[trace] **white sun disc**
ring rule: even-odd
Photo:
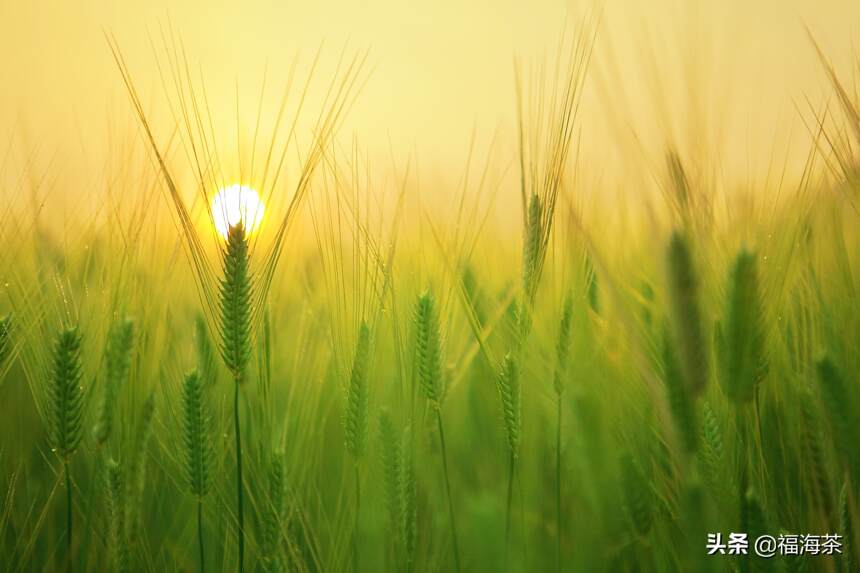
[[[258,193],[250,187],[239,184],[235,184],[221,189],[215,196],[212,202],[212,216],[217,231],[222,237],[227,238],[230,227],[243,223],[246,233],[252,233],[260,226],[264,212],[264,207]]]

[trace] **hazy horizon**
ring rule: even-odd
[[[625,169],[657,170],[668,145],[690,154],[705,154],[731,186],[758,182],[789,157],[795,167],[809,151],[812,142],[803,123],[830,98],[830,88],[807,32],[806,26],[844,79],[853,77],[851,42],[860,30],[860,4],[834,1],[693,2],[610,0],[604,3],[540,1],[527,4],[447,1],[412,5],[386,0],[359,3],[330,1],[308,5],[263,2],[171,5],[161,0],[143,5],[116,5],[108,1],[1,3],[0,18],[6,29],[0,36],[0,50],[9,55],[0,60],[0,76],[6,79],[0,98],[0,140],[9,149],[4,170],[16,180],[25,172],[52,174],[77,183],[102,177],[106,165],[138,127],[104,34],[115,37],[160,137],[166,139],[173,125],[158,66],[166,64],[162,33],[180,38],[194,75],[205,79],[210,111],[227,150],[238,137],[249,140],[265,77],[264,118],[272,117],[294,57],[299,54],[299,78],[322,45],[322,56],[314,80],[319,89],[330,81],[339,55],[368,52],[366,82],[339,133],[340,141],[356,140],[380,172],[410,159],[417,160],[423,176],[454,184],[465,164],[473,135],[478,159],[496,137],[495,161],[503,168],[516,154],[514,60],[527,68],[550,62],[562,38],[576,34],[589,14],[603,10],[585,89],[579,125],[579,152],[589,181],[623,185]],[[313,92],[308,107],[311,119],[319,106]]]

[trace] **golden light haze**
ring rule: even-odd
[[[860,3],[844,0],[759,0],[755,1],[611,0],[596,2],[451,0],[412,2],[391,0],[298,2],[251,1],[239,2],[166,1],[122,2],[104,0],[3,2],[0,6],[0,137],[5,149],[6,194],[25,168],[81,181],[96,180],[121,139],[137,132],[137,124],[104,34],[114,35],[161,137],[167,137],[172,126],[157,62],[164,64],[161,33],[176,32],[192,65],[205,79],[213,120],[226,136],[235,139],[237,108],[239,139],[250,139],[264,76],[266,80],[265,110],[274,110],[294,55],[301,52],[299,69],[306,71],[321,44],[323,56],[315,77],[320,90],[330,79],[340,54],[368,50],[368,78],[339,135],[356,141],[381,168],[416,157],[422,173],[453,184],[463,169],[473,133],[480,151],[498,134],[497,157],[502,167],[515,157],[514,58],[526,68],[551,59],[566,28],[568,38],[589,13],[603,11],[581,112],[580,150],[589,181],[625,184],[625,171],[638,161],[657,170],[669,143],[688,153],[705,152],[718,159],[725,179],[738,186],[761,179],[773,160],[806,155],[810,138],[799,117],[822,104],[831,93],[806,31],[807,26],[844,78],[857,60],[852,45],[860,35]]]

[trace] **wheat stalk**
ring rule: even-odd
[[[234,432],[236,452],[237,507],[239,558],[239,571],[244,571],[244,552],[245,540],[244,517],[244,500],[242,468],[242,448],[239,397],[251,351],[252,278],[250,273],[249,246],[244,226],[242,222],[229,228],[226,246],[222,253],[222,264],[223,276],[220,286],[220,325],[221,344],[220,348],[222,359],[234,382]]]
[[[359,553],[358,548],[359,522],[361,502],[361,495],[359,463],[365,453],[367,445],[368,407],[369,398],[368,383],[368,374],[370,354],[370,329],[366,322],[362,321],[360,325],[348,384],[344,424],[345,441],[347,450],[353,458],[355,472],[355,519],[353,537],[353,568],[359,570]]]
[[[152,429],[155,412],[155,393],[150,393],[143,404],[135,434],[131,460],[129,466],[129,487],[127,492],[128,502],[128,516],[127,521],[129,542],[133,544],[138,540],[141,518],[140,514],[146,481],[146,466],[148,445],[152,434]]]
[[[201,379],[197,371],[191,371],[185,377],[182,389],[182,432],[185,449],[185,469],[189,488],[197,501],[197,518],[199,565],[201,571],[205,570],[205,562],[202,515],[203,500],[209,489],[212,448],[208,432],[209,418]]]
[[[82,426],[84,394],[81,385],[81,338],[77,327],[69,327],[60,332],[55,344],[51,374],[47,391],[49,402],[49,437],[52,449],[62,460],[65,475],[67,498],[67,558],[71,560],[72,537],[73,523],[72,486],[69,466],[70,460],[80,444],[83,435]]]
[[[436,415],[437,427],[441,450],[453,545],[456,570],[460,572],[460,557],[456,521],[453,503],[448,465],[448,458],[441,412],[441,403],[443,391],[441,334],[438,316],[435,306],[435,299],[429,290],[418,297],[415,307],[414,317],[416,336],[415,358],[417,365],[418,375],[420,386]]]
[[[105,351],[105,373],[101,400],[97,413],[97,421],[93,429],[93,435],[97,444],[102,445],[108,440],[112,431],[116,404],[120,388],[127,378],[131,362],[131,356],[134,337],[134,323],[128,319],[112,324],[108,338]]]

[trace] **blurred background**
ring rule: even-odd
[[[155,0],[142,2],[36,0],[27,2],[0,0],[0,137],[7,194],[25,167],[32,173],[52,172],[68,181],[89,181],[103,172],[110,151],[138,130],[124,87],[104,34],[114,36],[161,138],[169,136],[172,124],[162,73],[174,38],[180,39],[193,74],[205,78],[207,97],[214,123],[225,140],[250,139],[260,101],[266,118],[273,116],[294,57],[299,54],[299,77],[308,72],[317,51],[322,47],[309,110],[333,76],[340,55],[368,52],[366,81],[339,135],[357,140],[373,162],[383,167],[416,158],[421,172],[440,181],[455,181],[465,164],[473,135],[478,158],[493,141],[500,166],[510,165],[516,154],[515,58],[527,69],[551,60],[561,41],[598,14],[601,20],[581,110],[580,156],[592,181],[629,187],[624,174],[633,164],[662,166],[667,146],[709,155],[733,186],[759,182],[785,161],[799,169],[811,146],[806,121],[832,96],[807,28],[843,78],[853,78],[854,44],[860,30],[860,3],[847,0],[607,0],[603,2],[440,0],[431,2],[326,0],[315,2],[252,0],[240,2]]]

